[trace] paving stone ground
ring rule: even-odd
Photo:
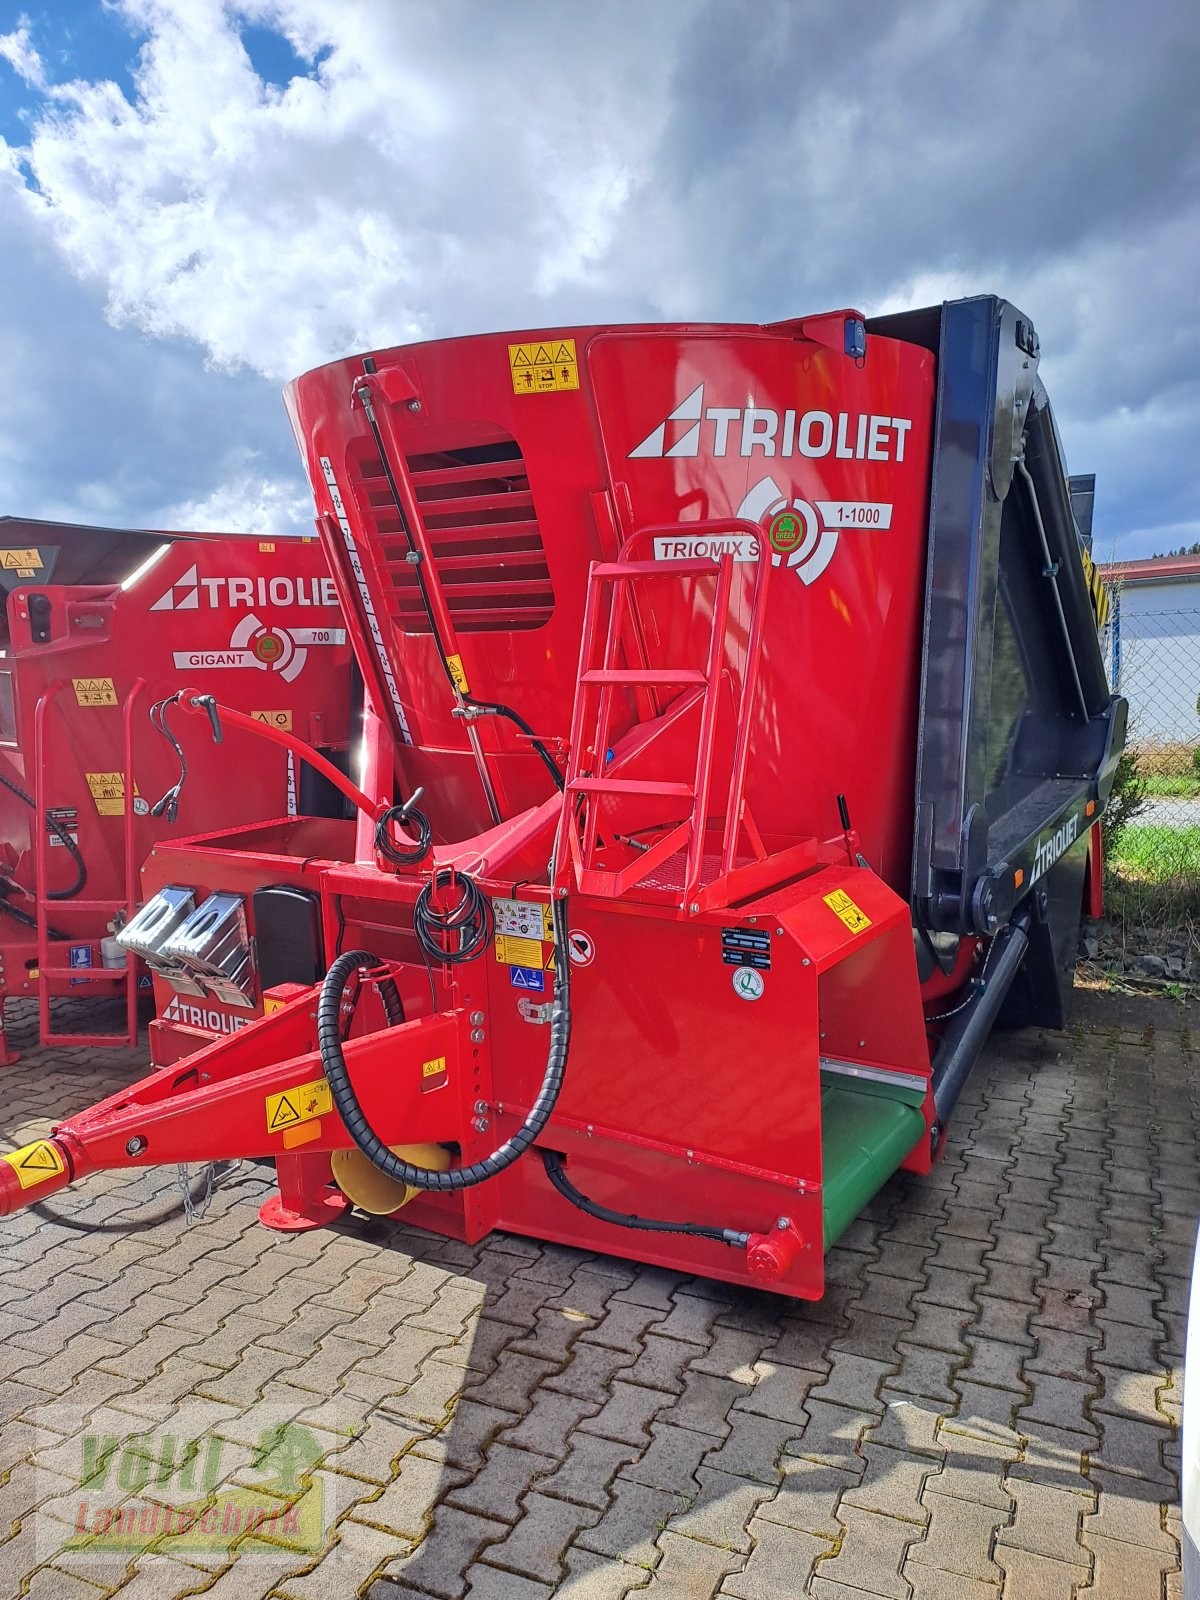
[[[895,1597],[899,1600],[1158,1600],[1179,1595],[1177,1483],[1184,1315],[1200,1190],[1195,1046],[1180,1005],[1088,994],[1069,1034],[1015,1033],[994,1038],[961,1101],[944,1158],[929,1179],[893,1179],[830,1255],[825,1300],[808,1305],[501,1234],[471,1248],[382,1222],[281,1237],[255,1223],[270,1172],[250,1163],[226,1177],[202,1220],[186,1225],[175,1171],[100,1176],[0,1225],[0,1596],[135,1600],[438,1596],[443,1600],[614,1600],[633,1593],[663,1600]],[[221,1440],[219,1495],[276,1483],[275,1511],[315,1506],[328,1531],[309,1555],[272,1539],[269,1524],[205,1549],[144,1528],[118,1556],[67,1548],[78,1519],[82,1452],[117,1449],[102,1487],[116,1509],[156,1499],[122,1440],[141,1431],[163,1450],[171,1431]],[[24,1059],[0,1073],[5,1149],[140,1071],[136,1057],[116,1051],[38,1052],[31,1018],[19,1010],[12,1033]],[[263,1467],[263,1429],[283,1419],[316,1444],[321,1458],[298,1482]]]

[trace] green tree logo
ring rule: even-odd
[[[265,1430],[261,1433],[253,1461],[254,1468],[276,1474],[277,1482],[270,1486],[286,1498],[301,1492],[303,1478],[310,1474],[323,1454],[310,1430],[300,1424],[289,1422]]]

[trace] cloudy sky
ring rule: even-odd
[[[134,525],[305,530],[311,512],[278,392],[284,380],[327,358],[386,343],[513,326],[654,318],[770,320],[853,303],[870,313],[984,290],[1006,294],[1033,317],[1072,469],[1098,471],[1097,546],[1132,558],[1200,538],[1200,5],[1172,0],[1139,10],[1104,0],[875,0],[119,0],[0,0],[0,512]]]

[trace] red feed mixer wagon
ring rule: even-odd
[[[928,1171],[970,1067],[996,1021],[1063,1025],[1093,837],[1124,741],[1125,706],[1105,681],[1093,594],[1030,321],[1004,300],[982,297],[873,320],[848,310],[776,324],[573,328],[432,342],[335,362],[292,383],[286,399],[318,503],[318,523],[366,685],[359,782],[339,781],[359,812],[352,842],[332,818],[157,850],[142,879],[147,904],[126,935],[150,960],[173,893],[251,895],[302,864],[320,912],[304,930],[321,982],[266,985],[269,1015],[187,1059],[186,1070],[154,1073],[0,1161],[0,1206],[13,1210],[98,1169],[248,1156],[275,1157],[280,1191],[260,1213],[275,1228],[316,1226],[351,1204],[471,1241],[497,1226],[809,1298],[822,1294],[824,1250],[895,1170]],[[213,735],[247,731],[212,694],[188,684],[182,738],[192,770],[229,774]]]
[[[222,830],[314,809],[342,812],[342,797],[297,758],[243,733],[232,734],[225,766],[197,772],[179,792],[180,757],[149,721],[150,708],[164,703],[168,730],[180,720],[168,703],[185,677],[254,716],[296,730],[344,765],[350,754],[353,661],[322,546],[315,539],[266,541],[222,534],[189,535],[83,526],[0,517],[0,999],[37,995],[42,1043],[135,1045],[139,994],[152,980],[110,937],[110,925],[131,919],[140,901],[138,869],[155,844],[190,827]],[[151,1036],[173,1058],[256,1014],[253,998],[223,1007],[194,986],[184,995],[159,982],[160,1019]],[[55,997],[123,1000],[121,1031],[70,1031],[50,1010]]]

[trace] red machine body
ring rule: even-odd
[[[323,552],[315,539],[261,541],[221,534],[198,536],[84,528],[9,518],[0,523],[5,639],[0,671],[0,772],[35,802],[32,808],[10,788],[0,788],[0,848],[5,894],[0,924],[1,997],[38,994],[43,1042],[135,1043],[139,986],[149,989],[150,976],[133,961],[105,968],[101,948],[112,920],[130,917],[140,898],[138,870],[156,842],[203,825],[217,828],[296,813],[301,804],[301,765],[238,729],[229,732],[227,767],[192,771],[180,797],[178,822],[150,815],[151,806],[179,777],[179,760],[147,719],[150,705],[176,692],[182,677],[275,724],[293,728],[314,745],[345,751],[351,739],[351,649]],[[115,995],[125,998],[126,1030],[85,1034],[51,1031],[50,998]],[[181,1039],[191,1047],[209,1041],[219,1027],[194,1027],[203,1008],[211,1025],[229,1008],[192,1007]],[[86,883],[71,898],[57,898],[77,879],[77,864],[61,836],[36,818],[57,818],[86,865]],[[159,1010],[174,1016],[178,997],[160,981]]]
[[[949,736],[965,714],[929,711],[947,700],[931,666],[930,619],[941,602],[941,519],[964,462],[976,541],[999,539],[1000,457],[983,471],[994,437],[1010,453],[1030,402],[1030,336],[1003,301],[963,302],[1016,375],[1005,423],[968,440],[940,368],[935,313],[914,313],[911,331],[872,325],[846,311],[773,325],[578,328],[443,341],[336,362],[295,381],[285,397],[313,486],[320,531],[366,685],[359,817],[349,824],[302,820],[183,841],[147,864],[147,893],[171,882],[249,894],[257,884],[302,883],[320,898],[325,965],[371,967],[352,1008],[336,992],[280,986],[277,1009],[191,1062],[188,1079],[153,1075],[0,1163],[0,1211],[98,1167],[272,1154],[281,1194],[262,1219],[274,1226],[316,1225],[350,1200],[474,1240],[498,1226],[806,1297],[823,1292],[823,1251],[896,1168],[926,1171],[965,1062],[1044,928],[1057,928],[1049,881],[1077,920],[1088,829],[1103,808],[1110,758],[1070,793],[1055,789],[1021,814],[1034,833],[993,861],[976,805],[975,845],[957,893],[926,795],[970,777]],[[942,369],[968,351],[984,395],[1003,390],[985,340],[943,336]],[[971,755],[971,772],[1002,773],[1009,810],[1032,759]],[[983,566],[964,555],[949,567],[973,618]],[[190,749],[205,738],[203,694],[188,694]],[[387,1149],[440,1147],[443,1172]],[[393,1202],[353,1162],[392,1173]],[[1031,714],[1013,716],[1011,737],[1033,747]]]
[[[733,549],[735,564],[728,666],[740,667],[755,566],[746,534],[692,539],[679,522],[737,518],[764,525],[801,498],[802,537],[783,559],[764,646],[748,798],[760,828],[787,837],[826,836],[837,829],[836,793],[845,791],[868,858],[890,883],[907,890],[913,816],[900,797],[911,790],[933,399],[933,357],[913,346],[875,340],[870,364],[859,369],[843,355],[845,312],[773,327],[637,328],[466,338],[379,355],[384,381],[412,389],[411,398],[383,405],[434,546],[448,613],[471,690],[481,699],[510,700],[539,733],[564,737],[570,728],[590,562],[614,559],[633,529],[658,524],[676,528],[653,553],[668,574],[683,555]],[[456,721],[372,439],[345,399],[362,365],[358,358],[310,372],[286,393],[332,548],[342,543],[327,479],[332,474],[353,528],[358,518],[363,585],[377,616],[391,618],[382,645],[403,712],[396,711],[377,652],[372,699],[393,728],[410,785],[436,786],[450,824],[431,818],[452,837],[487,827],[489,816],[470,750]],[[489,720],[477,728],[505,815],[546,798],[545,772],[519,735]],[[708,630],[706,584],[680,581],[655,609],[653,649],[665,660],[694,657]],[[549,347],[552,342],[586,354],[584,391],[515,391],[508,347]]]

